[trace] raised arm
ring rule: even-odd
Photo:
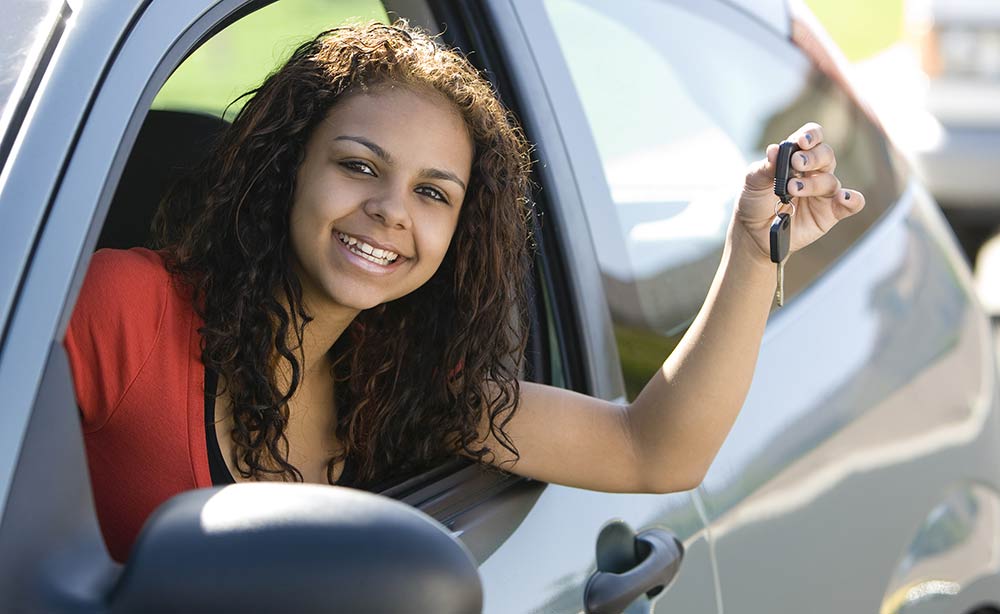
[[[734,423],[748,392],[776,285],[776,269],[769,256],[769,229],[776,200],[773,191],[777,145],[770,145],[766,157],[749,168],[745,186],[729,228],[722,260],[702,309],[676,349],[630,405],[619,405],[573,392],[524,382],[520,405],[506,429],[521,455],[515,465],[502,464],[511,459],[498,445],[497,463],[519,474],[551,482],[598,490],[625,492],[672,492],[698,486]],[[789,181],[789,191],[797,208],[792,223],[791,252],[817,240],[840,220],[860,210],[865,203],[862,193],[842,188],[834,173],[836,162],[833,150],[823,142],[822,127],[811,122],[790,136],[802,149],[793,156],[792,167],[802,175]]]

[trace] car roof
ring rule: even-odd
[[[790,36],[790,4],[801,2],[801,0],[722,0],[725,2],[753,16],[781,34],[786,36]]]

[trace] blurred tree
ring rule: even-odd
[[[903,35],[905,0],[805,0],[805,4],[811,9],[851,62],[855,62],[871,57],[902,39]]]
[[[343,0],[336,2],[325,0],[282,0],[254,12],[228,27],[198,48],[175,70],[153,102],[153,109],[200,111],[221,117],[226,106],[243,93],[259,85],[267,75],[280,66],[297,46],[324,30],[352,21],[378,20],[387,23],[388,17],[380,0]],[[241,100],[229,109],[228,119],[232,118],[246,100]]]

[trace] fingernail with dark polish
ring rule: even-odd
[[[811,143],[813,139],[812,135],[807,133],[805,136],[807,142]]]
[[[850,193],[845,191],[844,196],[846,201],[851,199],[851,195]]]
[[[800,158],[804,167],[808,165],[808,159],[806,155],[804,154],[800,154]]]
[[[802,191],[804,188],[804,183],[800,181],[796,181],[797,192],[798,191]]]

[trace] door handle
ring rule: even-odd
[[[593,573],[587,582],[584,593],[585,613],[590,614],[613,614],[622,612],[628,605],[643,594],[652,598],[661,592],[676,576],[683,558],[683,546],[673,534],[663,529],[655,528],[636,534],[622,521],[606,526],[598,540],[598,570]],[[606,552],[602,553],[602,547],[616,549],[616,553],[610,556]],[[631,564],[627,561],[628,555],[621,555],[629,550],[634,552]],[[625,539],[631,540],[631,549],[624,543]]]

